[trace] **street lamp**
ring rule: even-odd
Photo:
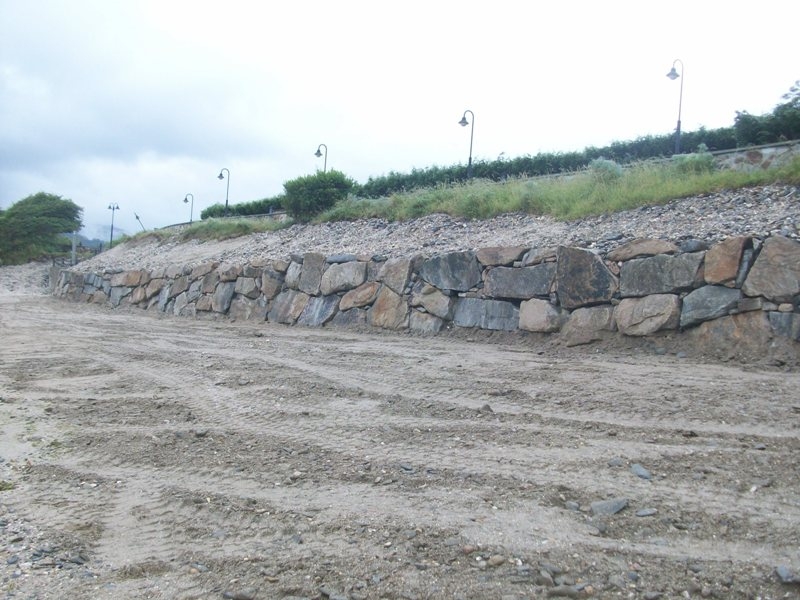
[[[472,153],[474,130],[474,121],[475,119],[474,114],[470,109],[465,110],[461,120],[458,123],[462,126],[466,126],[470,124],[466,117],[467,112],[468,114],[469,112],[472,118],[471,125],[470,148],[469,153],[469,159],[467,173],[467,177],[469,180],[472,176]]]
[[[114,215],[117,209],[119,211],[119,207],[117,203],[109,203],[108,209],[112,211],[111,228],[110,237],[110,241],[109,250],[113,245],[114,221]]]
[[[187,193],[183,201],[184,203],[188,203],[190,202],[189,198],[191,197],[190,216],[190,224],[192,224],[193,216],[193,194],[189,193]]]
[[[681,121],[681,117],[682,99],[684,75],[685,72],[683,62],[679,59],[675,59],[671,69],[667,75],[670,80],[681,79],[679,101],[678,116],[675,141],[675,154],[680,154]],[[676,64],[680,62],[680,74],[676,69]]]
[[[317,158],[324,156],[323,155],[322,151],[321,153],[321,148],[325,147],[324,158],[324,164],[323,173],[326,173],[327,157],[328,149],[326,145],[327,144],[321,143],[314,154]]]
[[[227,179],[226,194],[225,207],[224,216],[227,217],[228,215],[228,205],[229,191],[230,175],[230,171],[226,168],[222,168],[217,178],[221,180],[226,179],[222,172],[227,172]]]
[[[136,213],[134,213],[135,218],[139,223],[142,229],[142,231],[146,231],[146,230],[138,214]]]

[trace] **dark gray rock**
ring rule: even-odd
[[[652,475],[649,470],[642,466],[641,464],[636,463],[631,466],[631,472],[638,477],[647,480],[652,480]]]
[[[478,327],[482,329],[512,331],[518,329],[519,319],[519,310],[513,303],[497,300],[487,300],[475,298],[460,298],[456,301],[453,316],[453,322],[460,327]]]
[[[581,307],[610,301],[618,289],[618,280],[607,267],[599,256],[587,250],[577,248],[559,247],[557,255],[557,271],[556,275],[558,300],[562,306],[570,310]]]
[[[556,263],[543,263],[535,266],[518,268],[504,267],[496,267],[489,270],[485,279],[483,292],[486,297],[500,299],[520,299],[525,300],[535,297],[548,297],[555,277],[556,269]]]
[[[325,256],[319,253],[312,252],[304,254],[298,286],[299,290],[313,296],[319,294],[321,279],[326,266]]]
[[[742,287],[744,294],[748,296],[763,296],[768,299],[777,302],[789,302],[792,298],[800,293],[800,243],[794,241],[782,236],[776,236],[767,239],[764,243],[759,254]]]
[[[684,297],[680,317],[680,328],[686,328],[701,322],[716,319],[728,315],[730,311],[736,308],[742,295],[741,290],[720,286],[707,285],[693,291]]]
[[[295,290],[287,290],[282,292],[273,300],[271,308],[268,314],[268,321],[289,324],[293,324],[301,314],[309,299],[308,295],[302,292]]]
[[[219,282],[211,298],[212,311],[224,314],[228,312],[232,300],[235,292],[236,283],[234,279],[231,281]]]
[[[297,324],[316,327],[322,326],[330,321],[334,317],[337,312],[340,298],[336,295],[330,295],[326,296],[311,297],[297,320]]]
[[[637,297],[655,294],[675,293],[692,289],[700,281],[699,273],[704,254],[702,252],[683,254],[673,256],[661,254],[651,257],[631,260],[623,263],[620,272],[620,296],[625,297]]]
[[[366,325],[367,323],[367,312],[365,309],[357,308],[353,308],[346,311],[337,312],[329,324],[338,327],[350,327]]]
[[[429,283],[442,290],[468,291],[481,282],[482,270],[474,252],[455,252],[434,257],[424,261],[420,269],[420,277]]]
[[[775,334],[792,339],[796,341],[800,341],[800,314],[794,313],[784,313],[776,312],[768,312],[770,324]]]
[[[590,506],[592,513],[597,516],[600,515],[614,515],[621,511],[628,506],[628,498],[614,498],[614,499],[592,502]]]

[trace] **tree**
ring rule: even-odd
[[[79,230],[82,225],[82,209],[72,201],[53,194],[40,192],[20,200],[4,211],[0,212],[0,264],[17,264],[42,257],[65,249],[69,241],[62,235]]]
[[[294,179],[284,183],[285,194],[283,200],[283,204],[290,216],[299,221],[307,221],[316,215],[334,206],[338,201],[346,199],[356,183],[339,171],[332,170],[327,172],[319,172],[315,174]]]

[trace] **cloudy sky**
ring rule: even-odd
[[[682,124],[684,131],[732,125],[737,110],[759,115],[771,111],[800,75],[795,30],[800,18],[800,2],[767,2],[744,11],[727,2],[577,0],[560,2],[439,0],[266,2],[257,0],[0,0],[0,206],[5,207],[39,190],[68,197],[84,209],[84,235],[104,238],[109,232],[112,202],[119,204],[114,228],[129,233],[151,228],[190,220],[190,206],[182,201],[188,192],[194,196],[194,218],[205,206],[224,201],[228,182],[231,204],[277,195],[285,181],[323,169],[323,159],[313,156],[320,143],[328,145],[327,165],[361,182],[390,172],[467,163],[470,131],[457,125],[466,108],[474,111],[474,156],[479,160],[576,149],[674,131],[681,83],[665,77],[676,58],[684,63]],[[216,178],[222,168],[230,169],[230,182]]]

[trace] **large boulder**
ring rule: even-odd
[[[410,298],[410,305],[413,307],[422,307],[429,313],[443,319],[448,319],[452,318],[453,299],[435,287],[423,281],[419,281],[413,288]]]
[[[716,319],[728,314],[737,307],[742,295],[741,290],[728,288],[723,286],[714,286],[708,285],[693,291],[684,297],[680,320],[680,328],[686,328],[701,322]]]
[[[618,281],[614,274],[609,270],[600,257],[590,251],[578,248],[566,247],[559,247],[556,277],[558,298],[562,306],[570,310],[576,308],[610,301],[618,289]]]
[[[336,263],[332,264],[324,273],[321,278],[319,288],[320,294],[327,296],[342,291],[354,289],[364,283],[366,276],[366,263],[351,261],[352,262]]]
[[[533,332],[552,333],[560,330],[566,318],[563,312],[553,305],[548,301],[539,299],[532,299],[521,302],[519,313],[519,329]]]
[[[587,344],[602,339],[607,332],[615,331],[614,307],[610,305],[599,306],[577,309],[571,313],[569,319],[561,330],[561,336],[567,346],[573,346]]]
[[[322,326],[331,320],[335,315],[338,310],[339,298],[336,294],[327,296],[311,297],[297,320],[297,324],[317,327]]]
[[[656,294],[671,294],[689,290],[702,283],[702,274],[701,267],[704,256],[703,251],[672,256],[662,254],[652,257],[629,260],[623,263],[620,272],[620,296],[625,297],[638,297]]]
[[[302,269],[298,285],[299,290],[309,295],[318,295],[320,292],[321,279],[327,265],[326,257],[323,254],[311,252],[304,255],[302,263]]]
[[[274,322],[288,324],[293,324],[301,314],[309,300],[309,295],[296,290],[287,290],[282,292],[273,300],[271,308],[267,315],[269,321]]]
[[[549,296],[556,272],[556,263],[543,263],[535,266],[514,268],[510,267],[497,267],[489,269],[485,277],[483,295],[489,298],[526,299]]]
[[[468,291],[481,282],[482,270],[474,252],[454,252],[426,259],[420,269],[420,277],[427,282],[436,287],[443,290]]]
[[[762,248],[742,287],[743,292],[748,296],[763,296],[768,299],[777,302],[790,302],[794,296],[800,294],[800,243],[782,236],[776,236],[766,239]]]
[[[412,270],[414,259],[402,258],[391,258],[381,265],[378,275],[377,280],[382,282],[397,294],[403,294],[409,281]]]
[[[711,247],[706,253],[704,267],[704,278],[706,283],[712,285],[723,285],[727,287],[735,287],[736,281],[744,251],[748,244],[752,244],[751,238],[746,236],[739,236],[729,238]]]
[[[383,285],[368,314],[367,320],[369,325],[388,329],[399,329],[407,327],[409,307],[405,297],[396,293],[387,286]]]
[[[510,302],[495,300],[488,300],[476,298],[458,298],[453,315],[453,322],[457,325],[463,327],[478,327],[482,329],[512,331],[518,329],[519,319],[519,309]]]
[[[366,306],[372,303],[375,299],[381,287],[381,284],[373,281],[364,283],[358,287],[349,291],[342,296],[339,306],[339,311],[347,311],[353,308],[358,308]]]
[[[625,335],[634,336],[645,336],[664,329],[676,329],[680,323],[681,305],[679,296],[671,294],[658,294],[639,298],[625,298],[616,306],[614,316],[618,330]]]
[[[212,311],[219,313],[227,313],[234,295],[236,285],[235,280],[231,280],[227,281],[220,281],[211,297],[211,301]]]

